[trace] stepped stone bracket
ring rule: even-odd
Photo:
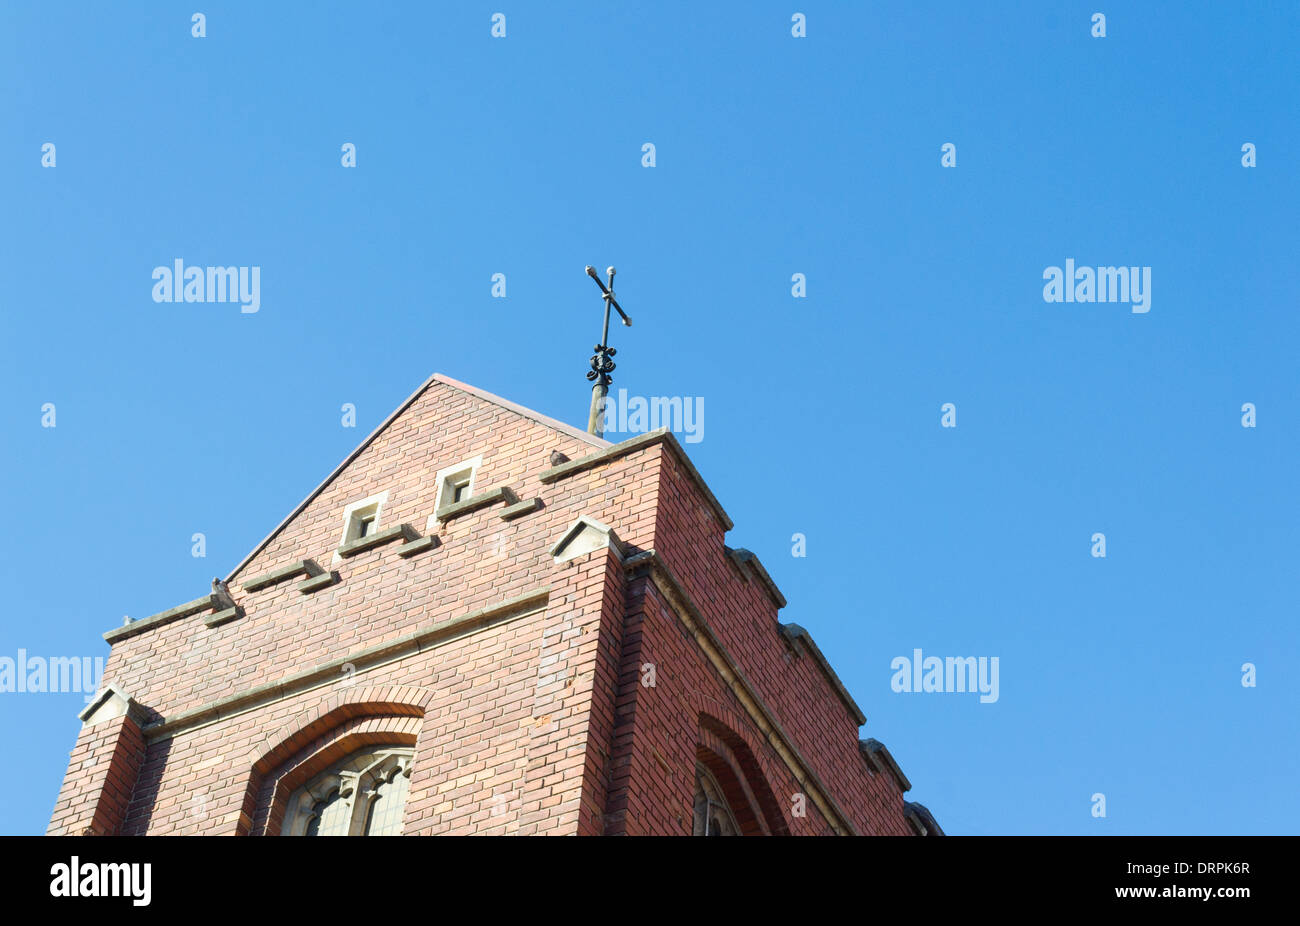
[[[340,580],[337,573],[333,572],[322,572],[322,574],[310,577],[297,584],[296,589],[303,594],[309,594],[319,590],[333,585]]]
[[[285,566],[260,575],[244,583],[243,587],[245,591],[257,591],[299,576],[318,577],[326,572],[312,559],[308,558],[293,562]]]
[[[410,524],[404,523],[349,542],[339,547],[337,551],[340,557],[348,558],[362,552],[399,539],[403,539],[409,543],[421,539],[418,533]]]
[[[435,512],[435,517],[438,522],[443,523],[497,503],[503,503],[508,506],[513,507],[519,504],[519,499],[509,487],[501,486],[452,504],[443,506]]]
[[[542,505],[541,498],[534,498],[509,505],[499,513],[499,517],[504,520],[509,521],[520,518],[540,509]]]
[[[214,603],[213,613],[205,617],[205,625],[209,627],[217,627],[244,616],[245,612],[233,599],[227,591],[218,590],[211,595]]]
[[[246,615],[242,607],[233,604],[229,607],[215,612],[205,617],[204,621],[205,625],[211,628],[220,626],[242,617]]]
[[[439,546],[439,540],[435,535],[429,534],[410,541],[396,548],[398,555],[404,558],[409,558]]]

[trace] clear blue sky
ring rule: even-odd
[[[807,626],[915,785],[913,792],[952,834],[1296,833],[1300,828],[1297,433],[1298,6],[1292,3],[750,3],[486,4],[6,3],[0,4],[0,405],[7,528],[0,543],[0,656],[108,655],[102,631],[194,598],[227,572],[431,371],[443,372],[574,424],[586,422],[588,356],[599,333],[599,299],[582,266],[619,266],[618,291],[637,326],[617,329],[615,390],[705,398],[705,432],[690,454],[737,524],[728,542],[755,550],[791,602],[781,617]],[[75,738],[80,694],[1,693],[0,833],[43,831]],[[261,306],[153,303],[151,269],[180,257],[188,264],[260,266]],[[891,692],[890,660],[920,647],[927,655],[1000,657],[1000,698]],[[1152,306],[1044,303],[1042,271],[1065,262],[1152,267]],[[807,39],[790,37],[793,11],[807,14]],[[1107,13],[1107,37],[1090,37],[1090,15]],[[207,14],[207,38],[190,37],[194,10]],[[791,274],[807,274],[807,298],[791,297]],[[507,14],[507,38],[489,36],[495,11]],[[940,428],[944,402],[956,403],[958,427]],[[344,402],[357,406],[358,428],[339,426]],[[943,143],[957,145],[957,168],[939,166]],[[340,166],[342,143],[357,145],[357,168]],[[1241,686],[1242,663],[1257,664],[1258,687]],[[207,558],[190,556],[195,531],[207,534]],[[40,167],[43,143],[56,143],[57,167]],[[1096,531],[1107,534],[1107,558],[1089,555]],[[1244,142],[1257,145],[1257,168],[1240,166]],[[1244,402],[1257,405],[1257,428],[1240,426]],[[794,532],[807,534],[807,558],[790,555]],[[490,297],[496,272],[507,274],[507,299]],[[641,167],[642,143],[656,144],[657,166]],[[1106,794],[1107,818],[1092,818],[1093,793]],[[41,428],[43,404],[55,403],[57,427]]]

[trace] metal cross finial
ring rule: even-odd
[[[611,358],[616,355],[616,350],[608,346],[608,332],[611,306],[617,311],[625,326],[631,326],[632,322],[617,301],[613,288],[616,269],[612,266],[607,268],[608,286],[602,282],[594,268],[589,265],[584,269],[602,291],[605,307],[601,342],[594,347],[595,353],[591,359],[591,370],[586,374],[589,381],[593,381],[592,405],[589,417],[588,432],[598,436],[602,436],[605,400],[608,393],[608,387],[612,380],[610,376],[616,365]]]

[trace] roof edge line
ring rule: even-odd
[[[398,417],[403,413],[439,378],[439,374],[434,373],[391,413],[318,485],[259,543],[242,559],[226,577],[225,581],[229,582],[260,553],[316,498]]]
[[[867,721],[866,716],[851,695],[828,660],[816,644],[808,630],[797,623],[778,624],[780,632],[784,638],[792,642],[798,641],[810,653],[821,672],[858,727],[863,726]]]
[[[874,738],[867,738],[859,741],[859,747],[864,757],[883,770],[888,769],[894,778],[903,793],[910,792],[912,785],[891,753],[880,741]],[[875,760],[884,760],[881,763]]]
[[[612,446],[611,442],[536,411],[508,400],[482,389],[456,380],[443,374],[434,373],[431,380],[465,392],[509,410],[596,447],[603,449]]]

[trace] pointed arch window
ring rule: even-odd
[[[408,793],[413,749],[406,747],[369,747],[350,755],[329,769],[317,775],[294,793],[288,804],[289,810],[282,832],[287,835],[323,836],[361,835],[366,836],[401,835],[404,809]]]
[[[696,787],[694,807],[694,819],[693,836],[734,836],[741,835],[741,830],[721,788],[714,777],[703,764],[697,764],[696,769]]]

